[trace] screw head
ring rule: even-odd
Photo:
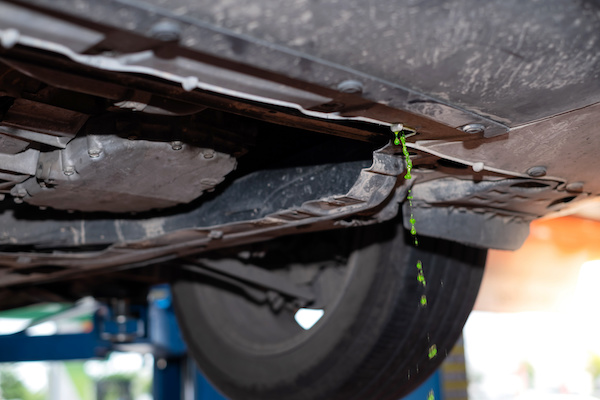
[[[182,149],[183,147],[183,143],[180,141],[174,141],[170,143],[172,144],[171,145],[172,149],[177,151]]]
[[[527,170],[527,174],[530,176],[535,177],[541,177],[546,175],[547,171],[546,167],[542,166],[534,166]]]
[[[64,175],[69,176],[73,175],[75,172],[75,168],[72,166],[67,166],[63,171]]]
[[[207,186],[215,186],[219,183],[216,179],[210,178],[204,178],[200,180],[200,182],[201,184]]]
[[[89,157],[92,158],[98,158],[100,156],[101,150],[99,149],[89,149],[88,152]]]
[[[215,151],[211,149],[205,149],[203,153],[203,157],[206,159],[211,159],[215,157]]]
[[[343,93],[354,94],[358,94],[362,93],[364,88],[362,83],[356,80],[345,80],[338,84],[337,89],[339,91]]]
[[[471,134],[478,134],[484,132],[485,128],[485,126],[481,124],[477,123],[473,123],[471,124],[464,125],[461,129],[466,133]]]

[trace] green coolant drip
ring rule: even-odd
[[[411,174],[413,165],[406,145],[406,140],[404,135],[403,133],[400,137],[400,141],[402,146],[403,155],[405,156],[407,167],[407,172],[404,178],[408,180],[412,178]]]
[[[426,283],[422,265],[422,262],[419,260],[417,263],[418,274],[417,277],[417,281],[422,284],[423,287],[426,287]]]
[[[434,345],[430,347],[428,355],[429,359],[433,359],[437,354],[437,348],[435,344]]]
[[[435,400],[434,391],[432,390],[431,389],[428,395],[427,400]]]
[[[402,132],[395,131],[394,133],[395,137],[394,142],[395,145],[402,145],[402,151],[406,161],[406,165],[407,171],[404,177],[407,180],[413,179],[411,175],[413,165],[406,144],[406,139],[404,134],[398,135]],[[409,200],[409,204],[411,211],[411,216],[409,220],[410,224],[410,232],[414,239],[415,245],[418,245],[418,241],[416,235],[417,233],[415,225],[415,219],[412,213],[412,201],[413,197],[410,189],[409,188],[407,199]]]
[[[411,211],[411,215],[409,221],[411,227],[410,228],[410,232],[414,239],[415,246],[419,246],[418,245],[417,233],[415,225],[416,221],[413,214],[412,215],[412,210],[413,206],[412,201],[413,198],[411,190],[409,188],[407,198],[409,202],[409,206]]]
[[[406,161],[406,173],[404,177],[407,180],[413,179],[411,175],[413,165],[406,144],[406,139],[404,134],[398,131],[394,131],[395,138],[393,143],[397,146],[402,145],[402,152]],[[413,196],[410,188],[407,195],[407,199],[409,203],[410,211],[410,216],[409,220],[410,226],[410,232],[414,239],[415,246],[418,246],[416,226],[415,227],[416,221],[413,214]],[[424,289],[426,286],[426,281],[421,260],[417,260],[417,280],[422,286]],[[429,348],[428,353],[429,360],[437,357],[437,348],[435,344]],[[424,293],[420,298],[419,302],[421,307],[427,307],[428,301],[426,296]],[[433,390],[431,390],[428,395],[427,400],[435,400]]]

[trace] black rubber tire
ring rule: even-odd
[[[333,311],[329,313],[302,337],[273,347],[265,346],[256,332],[268,334],[272,321],[253,312],[243,304],[252,303],[236,293],[211,284],[188,280],[181,280],[173,284],[174,303],[184,337],[195,360],[208,379],[226,396],[234,400],[396,400],[414,389],[434,371],[454,345],[473,306],[482,277],[487,251],[445,241],[421,238],[418,248],[412,245],[399,224],[387,224],[342,232],[329,232],[324,235],[353,235],[355,240],[344,289]],[[418,270],[416,266],[418,260],[422,261],[426,284],[424,288],[417,280]],[[423,294],[427,296],[428,306],[421,306],[420,299]],[[430,358],[433,353],[434,346],[438,354]]]

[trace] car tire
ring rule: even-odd
[[[482,277],[487,251],[441,240],[421,238],[417,247],[399,224],[387,224],[279,239],[292,241],[296,254],[285,248],[286,255],[308,264],[303,258],[311,253],[310,249],[327,247],[331,253],[329,259],[344,260],[343,277],[337,279],[337,285],[325,284],[320,287],[335,288],[336,296],[330,296],[325,307],[325,315],[309,330],[303,330],[293,319],[294,308],[274,311],[272,305],[252,302],[242,293],[214,282],[184,279],[174,282],[172,287],[175,307],[182,332],[191,354],[207,378],[227,397],[234,400],[346,400],[397,399],[413,390],[436,369],[454,345],[473,306]],[[421,261],[425,284],[419,281],[417,261]],[[347,257],[339,257],[343,247],[349,248]],[[330,265],[320,269],[335,268]]]

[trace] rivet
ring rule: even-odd
[[[183,147],[183,143],[180,141],[174,141],[170,143],[172,144],[171,145],[172,149],[177,151],[182,149]]]
[[[541,177],[546,175],[547,171],[546,167],[542,166],[534,166],[527,170],[527,174],[530,176],[535,177]]]
[[[485,126],[481,124],[477,123],[473,123],[471,124],[464,125],[461,129],[466,133],[471,134],[478,134],[484,132],[485,128]]]
[[[362,83],[356,80],[346,80],[337,85],[337,90],[343,93],[354,94],[358,94],[362,93],[364,88]]]

